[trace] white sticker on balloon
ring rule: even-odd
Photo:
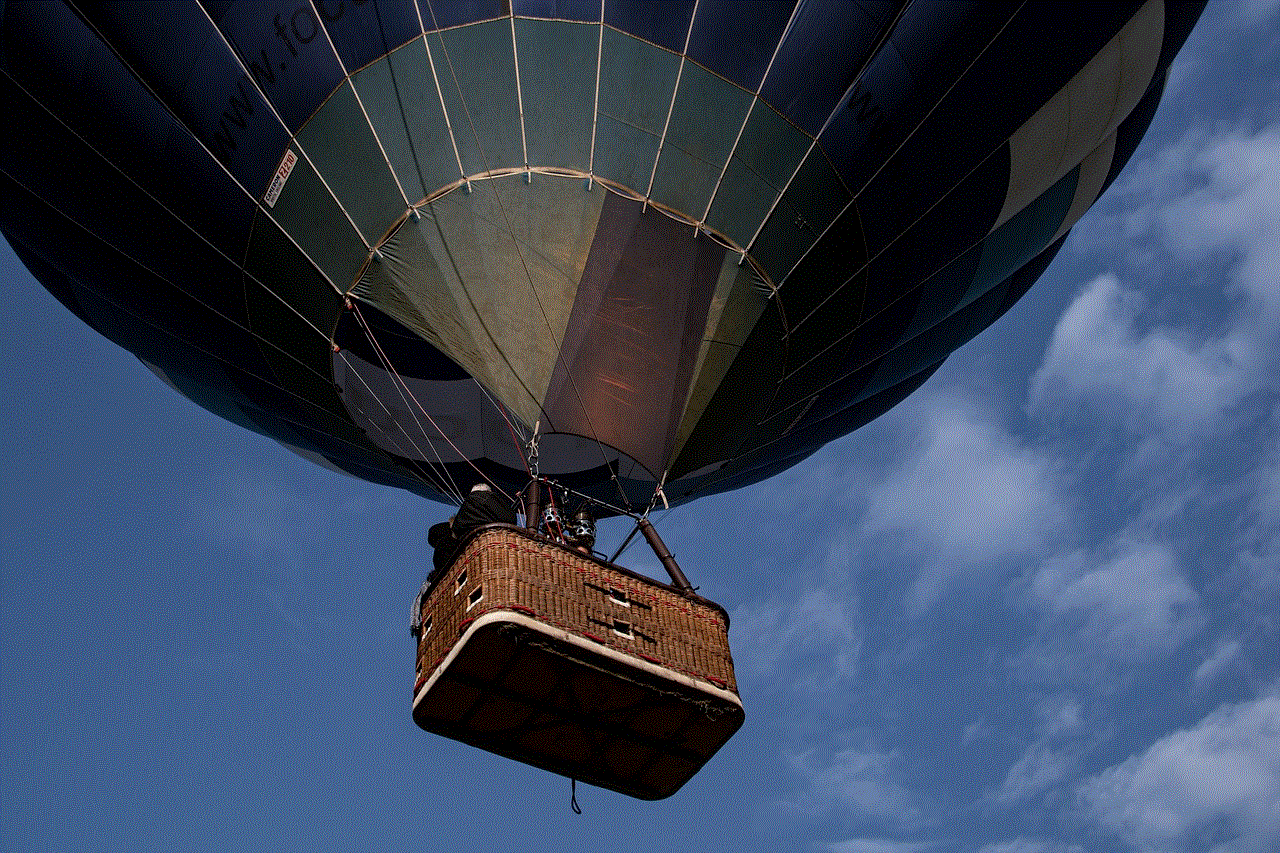
[[[274,175],[273,179],[264,199],[268,206],[273,208],[298,158],[292,150],[287,150]]]

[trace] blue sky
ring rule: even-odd
[[[728,608],[747,725],[676,797],[650,804],[583,786],[573,815],[567,781],[421,732],[409,718],[414,652],[407,631],[407,605],[430,564],[424,531],[448,509],[322,470],[178,397],[128,354],[95,335],[39,288],[4,248],[0,263],[7,294],[0,584],[0,850],[64,850],[793,850],[820,853],[1086,853],[1126,850],[1266,853],[1280,846],[1280,255],[1280,13],[1275,2],[1211,4],[1175,65],[1164,104],[1128,169],[1078,226],[1048,273],[1008,315],[956,354],[922,390],[883,418],[767,483],[672,511],[657,524],[693,581]],[[660,575],[653,556],[633,547],[630,565]]]

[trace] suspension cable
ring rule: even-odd
[[[370,396],[381,406],[391,423],[395,424],[421,459],[435,473],[435,467],[398,419],[394,417],[384,402],[373,390],[348,357],[346,352],[340,349],[335,350],[351,372],[362,384]],[[447,479],[449,485],[442,491],[460,506],[462,499],[461,491],[450,474],[447,467],[429,440],[428,442],[436,456],[443,476],[440,477],[442,486]],[[405,396],[401,391],[402,402]],[[417,426],[422,430],[421,424]]]
[[[508,500],[514,502],[513,498],[486,474],[465,454],[460,450],[420,403],[401,375],[396,369],[374,335],[371,328],[364,318],[357,301],[349,300],[358,322],[374,347],[388,372],[399,387],[403,386],[402,400],[407,393],[406,406],[410,400],[455,453],[480,475],[480,477]],[[421,422],[413,415],[416,424],[422,429]]]

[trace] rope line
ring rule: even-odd
[[[688,60],[687,55],[692,32],[698,9],[698,0],[695,0],[678,67],[677,74],[663,129],[659,138],[654,164],[645,193],[645,209],[647,209],[648,198],[652,195],[652,190],[665,142],[677,98],[685,64]]]
[[[384,363],[389,373],[403,387],[402,398],[406,392],[409,398],[455,453],[480,475],[480,477],[508,500],[514,502],[512,497],[475,465],[468,455],[462,452],[430,415],[414,395],[380,346],[364,318],[357,302],[353,300],[351,304],[359,322]],[[421,424],[414,415],[415,422],[421,430]]]
[[[456,485],[450,487],[450,483],[445,482],[445,478],[439,475],[429,461],[427,461],[427,468],[437,480],[428,479],[426,475],[417,471],[416,467],[412,469],[426,481],[440,494],[447,496],[454,503],[460,505],[461,501]],[[388,440],[393,443],[397,452],[412,465],[417,466],[418,462],[409,456],[408,452],[401,448],[394,436],[388,436]],[[354,402],[350,404],[355,408],[356,412],[368,420],[372,421],[370,415],[360,406]],[[353,373],[368,390],[368,386],[365,381],[349,362],[347,362]],[[448,476],[448,470],[442,462],[441,467],[444,474]],[[370,395],[381,404],[370,388]],[[343,356],[345,362],[345,352]]]
[[[334,192],[303,146],[298,141],[296,137],[259,84],[256,78],[245,65],[239,54],[235,50],[226,36],[214,21],[203,5],[197,4],[241,69],[244,76],[254,88],[280,124],[292,143],[299,151],[344,216],[367,251],[372,251],[372,243],[364,235],[350,214]],[[251,196],[261,209],[266,213],[266,208],[262,207],[261,200],[255,196]]]
[[[780,37],[758,86],[757,87],[729,154],[725,161],[702,216],[697,226],[700,230],[708,217],[733,157],[736,152],[754,109],[783,44],[790,32],[803,4],[796,2]]]
[[[373,390],[350,361],[345,351],[337,352],[348,367],[362,383],[372,398],[380,405],[390,421],[396,425],[418,455],[430,467],[431,462],[401,422],[390,411],[383,400],[379,398]],[[428,442],[452,489],[445,492],[455,499],[457,503],[461,504],[461,492],[456,483],[453,479],[433,443],[428,438]],[[421,425],[405,397],[405,392],[396,381],[399,377],[391,370],[387,371],[393,378],[393,382],[403,402],[414,419],[416,425],[421,433],[426,437],[426,431]],[[375,349],[380,349],[375,341]],[[365,335],[369,335],[367,327]],[[408,453],[402,453],[406,458]],[[371,334],[369,339],[373,341]]]

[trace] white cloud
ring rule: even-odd
[[[1039,721],[1038,728],[1043,739],[1051,740],[1071,735],[1079,730],[1082,725],[1081,711],[1078,703],[1073,696],[1063,695],[1042,700],[1038,705],[1036,711]]]
[[[1007,804],[1028,799],[1057,785],[1075,769],[1078,759],[1078,749],[1071,745],[1062,746],[1064,741],[1068,741],[1083,728],[1080,707],[1073,696],[1063,695],[1043,699],[1036,708],[1037,724],[1037,740],[1028,747],[1007,773],[1004,781],[994,795],[996,801]]]
[[[1275,286],[1274,272],[1280,262],[1280,206],[1275,202],[1280,195],[1280,124],[1256,134],[1237,132],[1219,137],[1197,154],[1192,165],[1206,179],[1202,185],[1171,203],[1159,214],[1166,245],[1177,258],[1195,263],[1214,252],[1229,251],[1239,256],[1235,280],[1255,311],[1262,311],[1267,319],[1273,319],[1280,310],[1280,291]],[[1240,318],[1250,333],[1266,333],[1247,324],[1251,316],[1248,312]]]
[[[983,846],[977,853],[1085,853],[1084,849],[1078,845],[1031,838],[1021,837],[1015,839]]]
[[[1193,728],[1181,730],[1162,738],[1144,752],[1087,780],[1081,788],[1082,797],[1094,818],[1140,851],[1200,850],[1208,846],[1198,831],[1230,832],[1233,843],[1226,846],[1242,853],[1266,853],[1280,848],[1280,696],[1272,696],[1216,710]]]
[[[934,842],[916,842],[878,838],[855,838],[825,845],[824,849],[830,853],[921,853],[933,849],[938,845]]]
[[[1180,442],[1215,430],[1225,410],[1239,401],[1248,388],[1234,355],[1222,340],[1198,344],[1168,329],[1138,330],[1145,303],[1139,292],[1123,287],[1115,276],[1107,273],[1090,282],[1066,311],[1054,331],[1044,362],[1033,377],[1030,393],[1030,408],[1040,416],[1059,417],[1077,406],[1084,406],[1089,416],[1118,421],[1134,434],[1161,432]]]
[[[1154,653],[1177,647],[1204,623],[1198,597],[1179,572],[1173,552],[1166,546],[1153,543],[1129,543],[1115,556],[1100,565],[1092,565],[1086,555],[1079,551],[1048,561],[1035,574],[1031,584],[1031,596],[1053,621],[1065,624],[1075,640],[1088,642],[1095,652],[1119,659],[1142,659]]]
[[[1214,680],[1230,666],[1240,656],[1241,644],[1237,641],[1223,641],[1218,643],[1215,650],[1195,671],[1193,680],[1196,687],[1201,688]]]
[[[840,597],[825,588],[808,589],[794,599],[771,598],[763,601],[746,603],[734,609],[730,619],[740,678],[767,678],[770,682],[778,671],[787,671],[793,675],[785,682],[789,687],[826,689],[837,681],[852,679],[855,675],[861,646],[856,597]],[[819,661],[822,675],[802,676],[806,672],[805,661],[810,658]]]
[[[931,605],[956,575],[971,566],[1038,552],[1064,527],[1064,504],[1052,461],[1035,449],[1025,446],[984,413],[958,400],[934,400],[921,405],[922,439],[915,452],[877,484],[870,487],[861,527],[864,534],[892,537],[890,546],[928,557],[928,568],[920,575],[913,592],[914,605],[921,610]]]
[[[1118,190],[1120,213],[1100,217],[1093,231],[1106,232],[1138,253],[1130,258],[1134,278],[1153,283],[1166,277],[1173,285],[1160,294],[1162,312],[1153,311],[1146,298],[1111,274],[1100,275],[1084,288],[1060,320],[1030,390],[1030,409],[1041,417],[1060,418],[1082,407],[1087,415],[1142,437],[1156,436],[1180,445],[1220,431],[1232,409],[1252,394],[1280,389],[1280,289],[1275,286],[1275,271],[1280,264],[1280,125],[1254,133],[1235,131],[1208,140],[1196,132],[1138,164]],[[1205,298],[1224,299],[1232,305],[1225,326],[1203,329]],[[1219,293],[1198,293],[1183,283],[1206,278],[1227,283]],[[1156,315],[1185,317],[1177,325],[1161,324]]]
[[[1075,768],[1076,758],[1071,751],[1053,749],[1043,744],[1035,744],[1027,749],[1022,756],[1009,770],[1003,783],[995,795],[996,800],[1004,804],[1028,799],[1058,784]]]
[[[921,824],[921,812],[915,803],[913,795],[899,780],[900,753],[869,750],[846,749],[835,754],[828,760],[819,760],[811,750],[791,757],[792,766],[809,780],[803,802],[811,809],[816,806],[820,810],[837,807],[856,816],[880,819],[902,827],[911,827]]]

